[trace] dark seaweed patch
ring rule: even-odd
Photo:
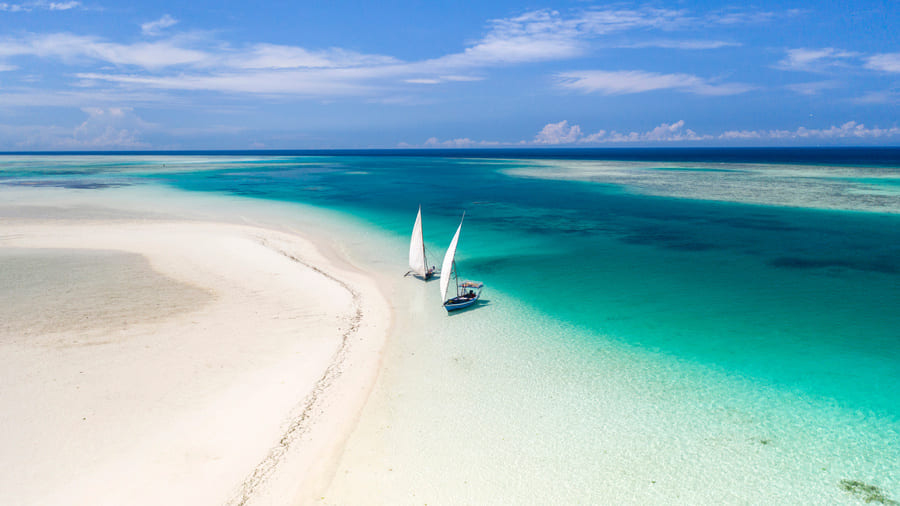
[[[900,503],[887,497],[883,491],[877,487],[860,481],[843,479],[840,483],[841,488],[868,503],[878,503],[892,506],[896,506]]]
[[[656,246],[679,251],[705,251],[716,249],[716,246],[707,242],[692,240],[681,233],[660,227],[645,227],[635,232],[624,236],[621,241],[629,244],[651,246]]]
[[[653,167],[648,170],[667,172],[687,172],[710,173],[746,173],[747,171],[743,170],[716,168],[685,167]]]
[[[712,222],[727,225],[736,228],[766,231],[792,232],[802,230],[798,227],[789,225],[782,221],[774,218],[764,217],[732,217],[728,218],[719,218],[712,220]]]
[[[111,188],[129,186],[129,183],[106,183],[79,181],[73,181],[69,182],[65,181],[4,181],[0,183],[9,186],[53,187],[73,189],[94,189]]]
[[[827,258],[819,259],[796,257],[779,257],[769,262],[769,264],[775,267],[797,269],[825,269],[830,268],[849,269],[861,271],[894,274],[900,273],[900,267],[893,261],[886,259],[829,259]]]

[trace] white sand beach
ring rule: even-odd
[[[295,234],[261,227],[169,216],[155,203],[92,193],[6,190],[0,213],[0,380],[4,386],[0,393],[0,503],[11,504],[284,504],[292,500],[307,502],[325,483],[374,381],[390,323],[390,309],[372,277],[320,253],[329,246]]]

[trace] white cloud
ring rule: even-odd
[[[667,39],[663,40],[656,40],[642,41],[634,43],[617,45],[612,46],[618,48],[635,48],[633,49],[648,48],[678,49],[685,50],[700,50],[717,49],[727,47],[738,47],[743,45],[741,43],[715,40],[680,40]]]
[[[189,47],[204,42],[191,37],[178,37],[152,42],[140,42],[129,44],[108,42],[96,37],[62,33],[48,34],[31,34],[23,37],[0,39],[0,57],[32,56],[42,58],[57,58],[68,64],[83,63],[88,60],[95,60],[116,65],[133,65],[157,71],[169,66],[190,66],[200,69],[237,69],[258,70],[308,68],[355,68],[382,69],[401,63],[393,57],[363,54],[336,48],[319,51],[311,51],[298,47],[267,44],[256,44],[245,50],[237,50],[219,47],[206,51]],[[476,79],[463,76],[448,76],[446,80]]]
[[[789,140],[816,139],[825,140],[856,139],[881,139],[900,136],[900,127],[882,128],[877,127],[869,128],[862,124],[852,121],[825,129],[819,129],[800,127],[795,130],[730,130],[717,135],[701,134],[685,127],[685,122],[681,120],[671,123],[663,123],[653,129],[642,132],[625,132],[600,130],[593,134],[585,135],[580,125],[570,125],[566,120],[556,123],[549,123],[530,141],[509,142],[505,143],[477,141],[467,138],[442,141],[435,137],[428,139],[423,146],[430,147],[441,147],[460,148],[484,146],[541,146],[642,143],[649,144],[704,141]],[[400,143],[399,147],[413,147],[405,143]]]
[[[866,59],[866,67],[870,69],[886,72],[895,73],[900,73],[900,53],[888,53],[884,54],[879,54],[871,56]]]
[[[642,135],[642,140],[651,141],[663,141],[667,142],[689,140],[687,141],[705,140],[711,138],[710,136],[703,136],[696,134],[692,129],[684,129],[685,123],[683,119],[671,124],[663,124]]]
[[[571,16],[563,16],[557,11],[546,9],[531,11],[515,17],[493,20],[489,32],[482,38],[460,53],[452,54],[424,62],[428,66],[445,68],[481,66],[566,59],[583,55],[588,51],[588,40],[611,33],[639,29],[664,29],[685,25],[688,21],[682,11],[647,8],[635,9],[592,9],[578,12]]]
[[[78,90],[46,90],[31,88],[7,88],[0,96],[0,107],[67,107],[79,109],[85,107],[113,107],[120,104],[143,105],[157,107],[163,104],[184,109],[193,106],[190,101],[161,92],[149,90],[138,90],[132,91],[116,89],[99,89],[85,88]]]
[[[835,49],[836,48],[828,48],[814,49],[800,48],[787,50],[787,54],[785,58],[778,62],[774,67],[784,70],[816,72],[822,72],[834,67],[847,66],[847,60],[858,57],[859,53]]]
[[[860,53],[832,48],[810,49],[788,49],[786,57],[774,65],[777,69],[813,72],[825,72],[838,68],[846,68],[852,66],[858,66],[860,59],[864,62],[862,66],[866,69],[890,73],[900,73],[900,53],[885,53],[866,56]]]
[[[0,124],[0,149],[9,150],[18,150],[37,147],[44,149],[49,148],[59,147],[59,139],[71,136],[72,131],[63,127],[51,125],[26,125],[18,124],[14,125]]]
[[[391,65],[401,63],[394,58],[387,56],[363,54],[336,48],[319,51],[310,51],[300,47],[269,44],[256,44],[247,51],[225,60],[227,66],[246,69],[316,68],[340,68]]]
[[[706,17],[706,21],[711,24],[726,25],[751,24],[757,24],[770,22],[778,17],[779,13],[768,11],[751,11],[729,10],[724,10],[710,14]]]
[[[822,81],[792,84],[785,87],[799,94],[812,96],[813,95],[817,95],[823,91],[842,87],[840,82],[832,80]]]
[[[483,39],[460,54],[452,55],[444,58],[445,62],[465,65],[475,65],[537,61],[574,57],[584,52],[584,46],[579,40],[577,28],[559,15],[556,11],[541,10],[527,13],[514,18],[494,20],[492,29]]]
[[[36,10],[64,11],[82,7],[81,2],[77,1],[55,2],[49,2],[42,0],[36,0],[19,4],[11,4],[4,2],[0,2],[0,11],[11,12],[30,12]]]
[[[666,30],[670,30],[686,26],[696,21],[683,10],[665,9],[646,6],[638,9],[594,9],[586,11],[578,21],[586,32],[594,34],[606,34],[636,29],[652,28]]]
[[[141,26],[142,34],[154,36],[159,35],[163,30],[172,26],[179,22],[168,14],[165,14],[159,19],[155,21],[144,23]]]
[[[580,56],[587,52],[589,41],[598,37],[620,32],[639,30],[662,30],[667,31],[706,24],[738,24],[761,23],[789,13],[742,11],[711,14],[700,18],[690,15],[683,10],[643,7],[634,9],[624,8],[596,8],[579,11],[570,16],[564,16],[557,11],[546,9],[527,12],[517,17],[494,20],[487,35],[460,53],[447,56],[431,61],[436,64],[466,66],[488,65],[498,63],[518,63],[564,59]],[[630,47],[665,47],[681,49],[708,49],[738,45],[734,42],[683,40],[660,40],[652,43],[637,43]]]
[[[171,40],[148,43],[122,44],[107,42],[92,36],[82,36],[64,33],[31,35],[18,39],[8,38],[0,41],[0,57],[33,56],[44,58],[58,58],[68,63],[74,63],[85,60],[98,60],[117,65],[134,65],[150,69],[156,69],[175,65],[196,64],[210,60],[210,55],[201,51],[181,47],[176,41]]]
[[[737,83],[714,84],[707,80],[693,75],[685,74],[663,74],[640,71],[577,71],[561,73],[557,75],[561,87],[587,93],[598,92],[607,95],[638,93],[657,90],[669,89],[701,95],[731,95],[743,93],[753,89],[748,85]]]
[[[207,34],[178,34],[159,40],[126,43],[114,42],[100,37],[58,33],[0,37],[0,60],[29,57],[54,60],[77,67],[72,73],[81,80],[73,85],[135,90],[143,88],[252,94],[281,94],[320,98],[354,95],[370,98],[388,95],[397,97],[414,85],[433,85],[483,80],[483,69],[497,66],[573,58],[586,54],[595,39],[615,33],[694,28],[700,18],[691,17],[683,10],[611,7],[575,10],[564,13],[546,9],[525,12],[516,16],[490,21],[485,34],[458,52],[420,61],[405,62],[391,56],[361,53],[340,48],[319,49],[264,43],[234,47]],[[630,78],[628,87],[599,82],[601,74],[569,73],[563,87],[607,93],[631,93],[664,88],[704,95],[727,95],[741,93],[750,89],[748,85],[721,83],[685,74],[655,74],[647,72],[606,73],[608,79]],[[158,36],[178,21],[168,14],[141,26],[143,34]],[[714,41],[663,41],[658,45],[694,49],[720,47],[730,43]],[[63,8],[73,2],[60,2],[56,8]]]
[[[407,83],[418,84],[437,84],[441,83],[441,80],[436,78],[414,78],[412,79],[406,79],[403,81]]]
[[[582,135],[580,126],[576,125],[569,126],[567,121],[565,120],[558,123],[551,123],[546,125],[535,137],[533,143],[544,145],[569,144],[576,142]]]
[[[900,103],[900,90],[885,90],[883,91],[875,91],[869,92],[854,100],[855,103],[862,104],[895,104]]]
[[[583,144],[600,143],[620,143],[643,142],[648,143],[711,140],[713,136],[696,134],[693,130],[684,128],[685,123],[682,119],[670,124],[664,123],[646,132],[640,132],[620,133],[616,131],[609,132],[602,130],[579,139],[578,142]]]
[[[692,130],[686,128],[683,119],[673,123],[664,123],[648,131],[621,133],[617,131],[600,130],[593,134],[585,135],[580,125],[570,125],[566,119],[556,123],[547,123],[533,139],[515,142],[475,141],[469,138],[465,138],[442,141],[435,137],[431,137],[423,143],[425,147],[439,147],[458,148],[488,146],[546,146],[627,143],[654,143],[714,140],[715,136],[698,134]],[[399,143],[399,147],[413,147],[406,143]]]
[[[340,71],[310,71],[289,70],[257,72],[237,73],[232,72],[208,75],[148,76],[143,75],[99,74],[85,73],[76,75],[81,79],[107,81],[121,84],[171,90],[200,90],[233,93],[266,94],[289,94],[324,97],[355,95],[359,96],[372,93],[372,88],[360,83],[352,74]]]
[[[484,80],[484,77],[479,76],[465,75],[443,75],[438,78],[444,82],[474,82]]]
[[[81,3],[78,1],[68,1],[66,2],[50,2],[47,6],[48,10],[68,10],[76,8],[81,7]]]
[[[0,125],[0,148],[15,149],[38,147],[44,149],[79,149],[134,148],[149,146],[140,139],[144,133],[151,130],[159,130],[158,126],[144,121],[135,114],[131,108],[123,107],[86,107],[81,110],[88,116],[85,120],[73,127],[54,125],[47,126],[25,125]]]
[[[670,124],[664,123],[646,132],[634,132],[622,133],[615,131],[600,130],[590,135],[583,135],[580,125],[569,125],[567,121],[562,121],[558,123],[549,123],[538,133],[530,144],[540,145],[579,144],[624,143],[640,142],[649,143],[709,140],[714,138],[708,135],[700,135],[690,129],[684,128],[686,122],[682,120]]]
[[[88,50],[99,59],[118,65],[133,65],[151,69],[155,69],[164,67],[202,63],[210,57],[205,52],[180,47],[170,41],[149,43],[139,43],[130,45],[108,44],[91,44]]]
[[[439,84],[449,82],[471,82],[483,80],[483,77],[475,76],[451,75],[440,75],[442,76],[413,78],[406,79],[402,80],[407,83],[418,84]]]
[[[461,138],[442,141],[435,137],[431,137],[425,141],[424,146],[427,147],[454,148],[487,147],[499,146],[501,143],[494,141],[474,141],[468,138]],[[398,147],[411,147],[406,143],[399,143]]]
[[[863,139],[867,139],[891,137],[900,135],[900,128],[896,127],[888,128],[869,128],[852,120],[839,126],[832,126],[827,129],[813,129],[802,127],[792,131],[786,130],[756,130],[726,131],[717,138],[726,140],[743,139]]]
[[[82,108],[88,117],[85,121],[75,128],[72,137],[72,145],[86,147],[137,147],[147,145],[139,140],[141,133],[148,128],[152,128],[151,124],[145,122],[132,112],[132,108],[113,107],[109,108]]]
[[[600,130],[592,134],[584,134],[580,125],[570,125],[567,119],[559,122],[546,124],[533,139],[514,142],[475,141],[469,138],[465,138],[442,141],[435,137],[430,137],[423,145],[427,147],[452,147],[459,148],[485,146],[544,146],[618,144],[639,143],[648,144],[694,142],[700,141],[795,140],[813,139],[824,140],[857,139],[883,139],[893,137],[900,137],[900,127],[881,128],[877,127],[870,128],[855,121],[851,121],[824,129],[800,127],[795,130],[774,129],[770,130],[731,130],[715,135],[698,133],[686,127],[685,121],[681,120],[671,123],[663,123],[647,131],[620,132],[615,130]],[[415,147],[405,143],[399,143],[399,147]]]
[[[740,130],[742,131],[727,131],[719,135],[718,139],[729,140],[738,140],[755,139],[759,139],[763,138],[764,132],[758,131]]]
[[[794,8],[783,11],[765,11],[749,10],[738,8],[726,8],[709,14],[704,17],[703,22],[709,25],[722,25],[726,26],[741,25],[765,24],[780,19],[795,18],[810,12],[807,10]]]
[[[578,141],[581,143],[599,143],[604,141],[607,136],[608,132],[602,129],[592,134],[583,137]]]

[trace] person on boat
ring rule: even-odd
[[[467,294],[466,296],[470,299],[474,297],[475,295],[474,291],[470,289]]]

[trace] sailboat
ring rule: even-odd
[[[434,273],[434,267],[428,268],[424,245],[421,212],[421,206],[420,204],[415,222],[410,242],[409,259],[409,264],[410,270],[407,275],[411,273],[421,277],[426,280],[432,277]]]
[[[480,296],[484,283],[472,281],[464,281],[460,282],[456,268],[455,260],[454,260],[460,233],[465,213],[463,213],[459,226],[444,257],[441,270],[440,283],[441,296],[444,308],[449,312],[468,307],[474,304]],[[447,294],[451,279],[452,277],[456,285],[456,293],[454,297],[448,299]]]

